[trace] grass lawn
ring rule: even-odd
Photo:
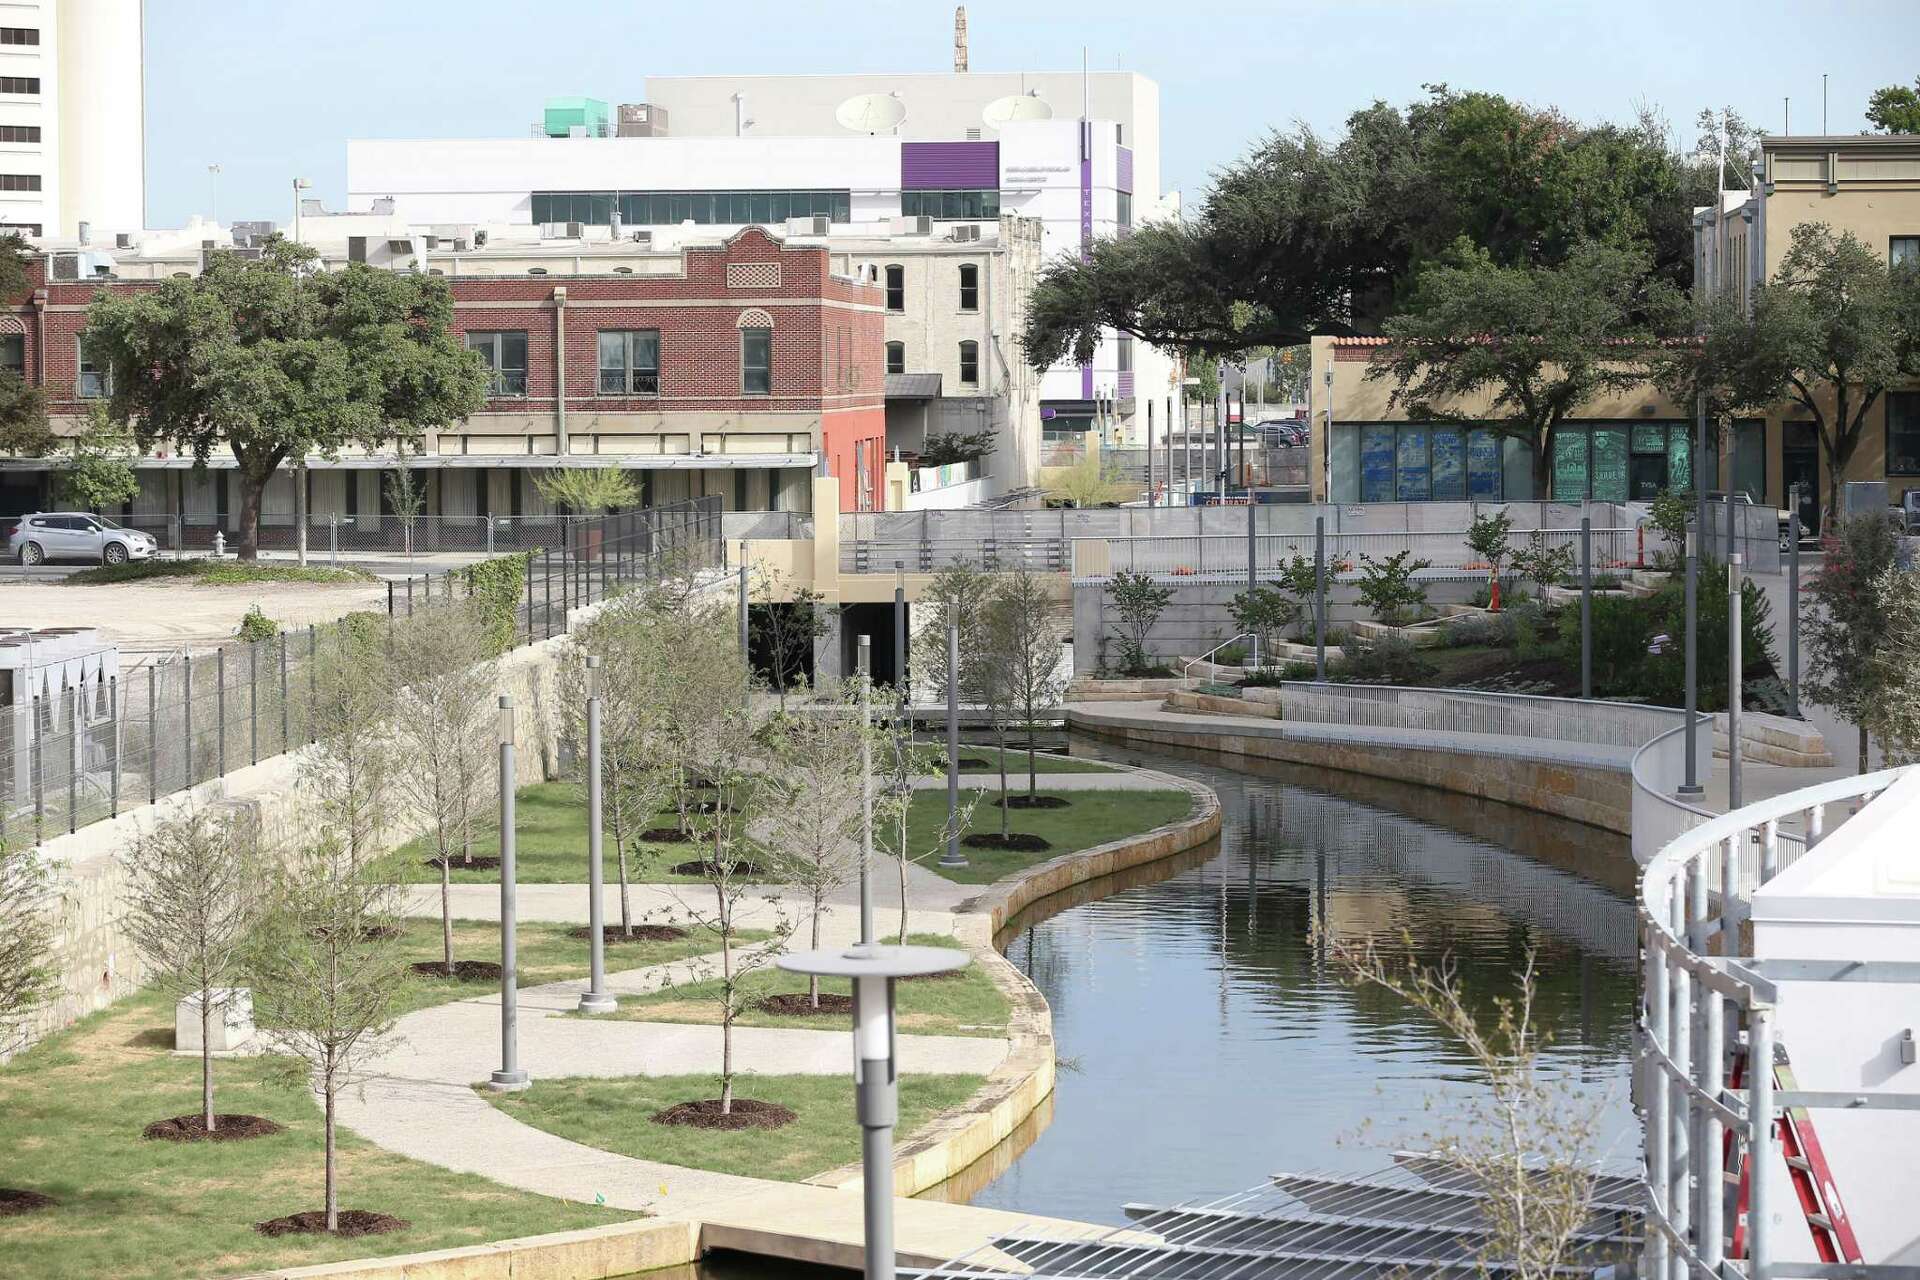
[[[229,1275],[343,1259],[468,1245],[510,1237],[593,1226],[637,1216],[627,1212],[544,1198],[391,1154],[340,1130],[341,1206],[388,1212],[413,1223],[410,1230],[355,1239],[297,1236],[270,1239],[252,1229],[260,1221],[322,1206],[322,1131],[320,1111],[306,1091],[283,1084],[268,1059],[233,1059],[216,1063],[216,1105],[221,1112],[265,1115],[286,1127],[281,1134],[230,1144],[175,1143],[142,1139],[147,1123],[199,1109],[199,1058],[172,1056],[172,1001],[143,992],[81,1022],[0,1068],[0,1186],[33,1189],[59,1201],[53,1208],[0,1219],[0,1274],[25,1277],[113,1277],[117,1280]],[[847,1114],[835,1118],[855,1135]]]
[[[570,979],[585,979],[588,969],[588,940],[568,936],[576,925],[522,922],[517,927],[516,985],[523,987]],[[706,930],[692,930],[684,940],[624,942],[606,947],[606,966],[610,973],[717,951],[718,943]],[[498,980],[461,980],[410,974],[398,1004],[402,1013],[498,990]],[[455,919],[454,959],[499,962],[499,932],[495,922]],[[437,917],[404,920],[402,945],[409,960],[439,961],[443,958],[441,924]],[[765,931],[742,930],[740,936],[748,942],[766,937]]]
[[[1112,766],[1103,762],[1040,751],[1035,752],[1035,772],[1039,774],[1082,773],[1099,773],[1112,772]],[[990,746],[973,746],[963,742],[960,754],[962,759],[979,759],[988,762],[988,769],[963,769],[962,778],[996,775],[997,748]],[[1027,770],[1027,756],[1023,747],[1008,750],[1006,765],[1010,777],[1016,773],[1024,777]],[[937,772],[944,777],[945,755],[943,750]]]
[[[651,1115],[675,1103],[717,1097],[718,1083],[713,1075],[623,1079],[579,1078],[542,1079],[536,1088],[517,1094],[480,1093],[498,1108],[533,1126],[605,1151],[687,1167],[753,1177],[796,1181],[860,1159],[861,1130],[854,1120],[853,1084],[849,1072],[828,1076],[735,1076],[735,1096],[779,1104],[794,1110],[797,1119],[782,1128],[725,1131],[652,1123]],[[941,1111],[964,1104],[982,1081],[974,1075],[909,1075],[900,1079],[898,1133],[903,1139]]]
[[[374,576],[358,569],[311,566],[277,562],[248,563],[231,560],[156,558],[113,566],[104,565],[72,573],[62,581],[74,585],[94,585],[162,579],[183,579],[206,585],[223,586],[267,582],[350,583],[375,581]]]
[[[917,1034],[1004,1036],[1010,1012],[1006,998],[978,965],[970,964],[955,977],[904,982],[895,986],[899,1030]],[[742,1010],[735,1025],[821,1029],[844,1032],[849,1026],[849,1015],[843,1011],[780,1016],[750,1007],[771,994],[807,992],[806,977],[771,968],[756,970],[741,981]],[[618,1013],[598,1016],[640,1021],[719,1023],[717,979],[621,1000]],[[956,939],[943,935],[909,935],[910,944],[957,947]],[[822,979],[821,992],[850,995],[850,981],[843,979]],[[805,946],[804,934],[796,934],[793,945]]]
[[[588,880],[585,788],[564,780],[521,787],[516,795],[517,850],[515,855],[519,883],[584,883]],[[634,883],[700,883],[700,877],[672,874],[671,866],[700,858],[704,850],[691,843],[641,843],[629,852],[629,878]],[[439,869],[426,863],[433,854],[429,841],[422,837],[389,854],[395,881],[411,883],[438,883]],[[499,883],[497,868],[464,870],[456,859],[451,877],[455,883]],[[602,868],[606,883],[617,884],[618,856],[608,831],[603,831]],[[486,831],[475,837],[475,857],[498,857],[497,832]],[[672,828],[678,821],[670,811],[660,814],[653,825]]]
[[[1116,790],[1056,792],[1071,802],[1065,808],[1011,811],[1009,831],[1043,836],[1053,847],[1036,853],[960,847],[969,864],[960,868],[945,868],[932,858],[921,864],[947,878],[962,883],[988,883],[1027,866],[1179,820],[1191,811],[1191,797],[1183,790]],[[945,824],[947,798],[943,792],[916,792],[909,806],[909,845],[915,849],[931,848]],[[970,832],[997,833],[1000,829],[1000,810],[994,804],[1001,794],[988,790],[973,811]],[[1024,796],[1024,787],[1014,792]]]

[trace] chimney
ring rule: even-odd
[[[968,47],[966,10],[964,4],[956,7],[954,23],[954,72],[963,73],[968,72]]]

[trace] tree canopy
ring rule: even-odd
[[[1349,117],[1343,137],[1325,140],[1304,125],[1268,137],[1249,156],[1221,172],[1194,215],[1182,222],[1151,222],[1093,246],[1087,262],[1061,259],[1045,268],[1032,297],[1022,340],[1028,362],[1043,367],[1064,358],[1088,359],[1103,326],[1191,354],[1212,356],[1300,344],[1314,333],[1373,333],[1406,304],[1425,265],[1448,254],[1463,236],[1498,267],[1558,266],[1585,240],[1640,247],[1655,278],[1678,288],[1691,282],[1693,207],[1713,202],[1715,163],[1675,152],[1666,126],[1649,112],[1632,125],[1587,125],[1492,94],[1455,91],[1441,84],[1403,109],[1379,101]]]
[[[1868,120],[1882,133],[1895,134],[1920,134],[1920,76],[1916,78],[1913,86],[1897,85],[1882,87],[1872,94],[1865,114]]]
[[[217,448],[232,450],[243,484],[240,555],[255,555],[261,494],[281,463],[314,454],[330,458],[352,443],[372,450],[390,442],[412,442],[427,428],[445,426],[482,406],[488,383],[485,367],[452,333],[453,300],[444,279],[350,265],[343,270],[315,272],[311,250],[275,238],[258,259],[214,253],[198,277],[165,280],[156,289],[98,295],[90,308],[86,339],[111,369],[113,419],[130,425],[142,449],[165,440],[203,465]]]

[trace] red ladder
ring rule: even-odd
[[[1844,1262],[1859,1263],[1865,1261],[1807,1110],[1795,1106],[1774,1121],[1790,1180],[1810,1231],[1819,1261],[1826,1263]],[[1725,1175],[1737,1182],[1736,1207],[1730,1257],[1746,1258],[1751,1166],[1751,1148],[1740,1155],[1738,1171]],[[1784,1046],[1775,1043],[1774,1088],[1791,1092],[1798,1088]],[[1729,1090],[1741,1089],[1748,1058],[1744,1044],[1734,1049]],[[1723,1141],[1723,1166],[1733,1165],[1733,1132],[1727,1131]]]

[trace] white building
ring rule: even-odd
[[[84,223],[91,236],[140,230],[144,225],[143,0],[10,0],[0,4],[0,228],[32,236],[77,236]]]
[[[557,234],[600,227],[622,236],[690,223],[724,233],[743,224],[779,225],[805,217],[824,234],[858,243],[915,229],[937,241],[993,232],[1003,214],[1038,220],[1042,260],[1080,252],[1083,245],[1177,209],[1177,197],[1160,195],[1158,86],[1132,72],[956,73],[648,78],[645,102],[612,108],[594,99],[555,100],[527,138],[349,141],[347,209],[364,212],[385,199],[402,222],[540,225]],[[1178,400],[1174,360],[1116,335],[1100,345],[1090,365],[1063,364],[1044,372],[1037,391],[1044,427],[1055,434],[1099,426],[1113,443],[1143,444],[1149,431],[1161,440]],[[1015,362],[1023,312],[1014,312],[992,340]],[[943,378],[943,394],[978,395]],[[943,372],[909,365],[906,374]]]

